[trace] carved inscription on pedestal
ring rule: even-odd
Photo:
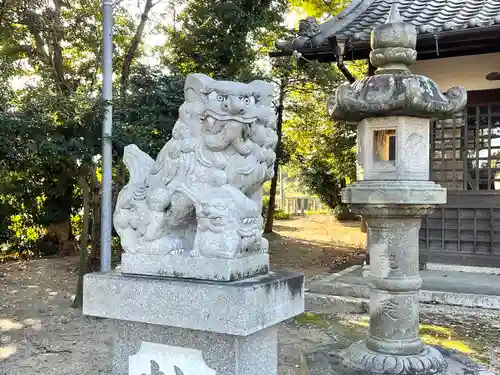
[[[160,372],[160,367],[156,361],[151,360],[150,362],[151,364],[151,372],[148,374],[143,373],[142,375],[165,375],[165,373],[161,371]],[[177,367],[176,368],[177,370]]]
[[[397,259],[395,254],[391,254],[381,253],[379,256],[379,261],[382,268],[394,271],[398,270],[398,265],[396,261]]]
[[[397,300],[393,299],[385,299],[385,300],[381,302],[381,306],[380,306],[382,314],[386,316],[393,321],[395,321],[399,319],[400,315],[400,311],[399,306]]]
[[[203,358],[201,351],[193,349],[143,342],[140,349],[136,354],[129,357],[129,375],[214,375],[217,373],[207,366]]]
[[[375,276],[383,278],[387,278],[389,277],[399,270],[399,266],[397,260],[396,254],[388,254],[386,249],[387,245],[371,245],[371,249],[377,250],[381,249],[381,251],[377,252],[377,258],[372,254],[373,258],[376,258],[372,262],[375,266],[372,273]]]

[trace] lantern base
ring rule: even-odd
[[[330,345],[319,348],[313,353],[308,353],[306,357],[307,367],[311,374],[320,375],[429,375],[495,375],[477,364],[471,359],[462,354],[439,347],[425,346],[421,354],[410,356],[398,356],[373,352],[366,347],[362,341],[352,344],[348,349],[338,350]]]

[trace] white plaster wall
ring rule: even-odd
[[[417,61],[411,68],[412,72],[430,77],[435,81],[443,92],[452,86],[457,85],[464,86],[467,91],[477,90],[494,89],[500,88],[500,81],[489,81],[485,79],[486,75],[491,72],[496,71],[500,72],[500,53],[485,54],[472,56],[466,56],[428,60]]]

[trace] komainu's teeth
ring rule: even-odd
[[[215,124],[216,121],[213,117],[207,116],[205,121],[206,121],[210,128],[212,128]]]

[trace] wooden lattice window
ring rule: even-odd
[[[434,122],[431,127],[431,156],[431,179],[449,190],[463,190],[465,177],[464,164],[462,153],[462,136],[464,125],[464,114],[459,114],[452,118]]]
[[[467,130],[464,137],[464,151],[467,170],[466,181],[466,186],[467,190],[500,190],[500,103],[494,104],[474,106],[469,106],[466,111],[467,123]]]
[[[450,190],[472,190],[476,191],[493,190],[500,190],[500,103],[477,105],[468,106],[465,112],[450,119],[442,120],[433,123],[431,129],[431,179]]]

